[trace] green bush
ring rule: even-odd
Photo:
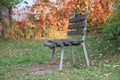
[[[115,15],[110,19],[109,19],[108,23],[107,23],[105,28],[104,31],[105,37],[109,39],[116,40],[120,40],[120,1],[116,1],[115,4],[114,11],[113,15]]]

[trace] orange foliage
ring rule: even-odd
[[[27,20],[23,19],[25,18],[17,20],[20,22],[10,22],[12,23],[8,25],[8,22],[4,21],[2,22],[4,26],[5,25],[11,26],[13,27],[8,27],[10,30],[7,31],[9,36],[12,36],[9,38],[18,39],[26,38],[24,39],[36,38],[49,36],[51,35],[52,37],[56,35],[56,34],[60,36],[56,36],[58,37],[64,35],[66,36],[66,34],[63,34],[67,32],[68,22],[70,18],[71,18],[73,13],[80,14],[82,14],[84,10],[84,9],[87,5],[89,7],[88,22],[88,28],[95,30],[97,26],[101,25],[99,24],[104,24],[106,23],[106,19],[110,17],[113,9],[112,6],[114,0],[55,0],[58,2],[49,2],[49,0],[35,0],[36,2],[33,6],[32,8],[28,7],[28,13],[26,12],[28,18]],[[19,13],[18,12],[18,16],[20,16],[23,14]],[[14,14],[12,11],[11,13],[14,15]],[[32,11],[29,11],[30,10]]]
[[[50,28],[52,28],[52,31],[55,32],[61,30],[65,31],[66,33],[68,25],[68,20],[73,13],[74,12],[78,14],[82,14],[84,10],[85,6],[89,6],[89,12],[88,27],[92,29],[92,28],[96,28],[96,26],[100,25],[98,24],[102,24],[106,22],[106,17],[111,15],[112,9],[110,6],[112,5],[113,1],[114,0],[57,0],[57,2],[55,3],[49,2],[49,0],[37,0],[35,5],[33,7],[34,11],[39,12],[40,12],[40,14],[36,14],[38,19],[37,19],[39,26],[39,32],[41,35],[44,34],[43,31],[44,28],[46,23],[48,23]]]

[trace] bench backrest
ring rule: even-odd
[[[87,23],[88,9],[88,7],[86,7],[84,14],[76,16],[69,20],[68,33],[66,33],[70,36],[77,35],[82,35],[82,40],[85,40],[86,31]]]

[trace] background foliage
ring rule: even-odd
[[[105,39],[110,40],[110,42],[117,41],[111,45],[114,46],[112,45],[116,45],[116,50],[120,51],[120,1],[116,1],[115,4],[115,6],[112,18],[108,20],[108,21],[105,28],[104,29],[104,35]]]
[[[120,2],[118,1],[116,1],[115,4],[115,8],[113,13],[113,17],[109,20],[108,19],[108,23],[106,25],[104,32],[105,32],[105,36],[110,39],[120,40]]]
[[[0,0],[0,10],[3,6],[12,7],[21,2],[23,0]]]
[[[8,24],[10,23],[8,22],[12,20],[12,14],[13,16],[12,12],[13,14],[12,9],[16,4],[17,4],[21,2],[23,0],[0,0],[0,38],[3,37],[1,38],[5,38],[6,33],[8,35],[10,34],[8,34],[7,30],[9,26]],[[12,27],[9,28],[12,29]],[[17,35],[17,34],[16,33],[16,35]],[[9,36],[9,37],[10,37],[11,36]]]
[[[8,23],[5,22],[1,24],[5,24],[6,28],[4,32],[5,34],[5,38],[12,39],[28,39],[35,38],[52,37],[56,37],[61,36],[65,37],[66,35],[68,25],[68,21],[71,17],[73,13],[79,14],[83,14],[85,6],[89,5],[89,9],[88,26],[88,30],[90,30],[92,34],[93,33],[98,32],[98,29],[102,30],[101,29],[101,25],[105,24],[107,19],[109,19],[113,10],[113,7],[112,7],[114,0],[78,0],[57,0],[57,2],[51,2],[48,0],[36,0],[35,4],[31,7],[27,7],[28,12],[26,12],[26,15],[29,17],[26,20],[22,19],[18,22],[13,21]],[[19,12],[18,16],[21,15]],[[12,4],[14,2],[13,0]]]

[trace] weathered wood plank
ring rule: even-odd
[[[68,27],[68,29],[70,29],[81,28],[85,27],[87,23],[84,21],[81,22],[72,24],[71,23]]]
[[[82,14],[84,15],[80,15],[69,20],[70,23],[72,23],[85,20],[87,19],[87,14]]]
[[[61,44],[61,40],[48,40],[48,42],[56,44],[58,48]]]
[[[46,46],[51,48],[56,47],[56,44],[48,42],[49,41],[45,41],[42,43]]]
[[[83,40],[71,40],[71,44],[74,45],[79,45],[84,42],[83,41]]]
[[[59,40],[48,40],[49,42],[54,43],[58,46],[56,47],[60,47],[62,43],[63,44],[66,46],[70,44],[69,43],[67,39],[61,39]]]
[[[76,30],[72,31],[68,31],[68,33],[66,33],[70,36],[75,35],[84,35],[85,33],[85,31],[83,30]]]

